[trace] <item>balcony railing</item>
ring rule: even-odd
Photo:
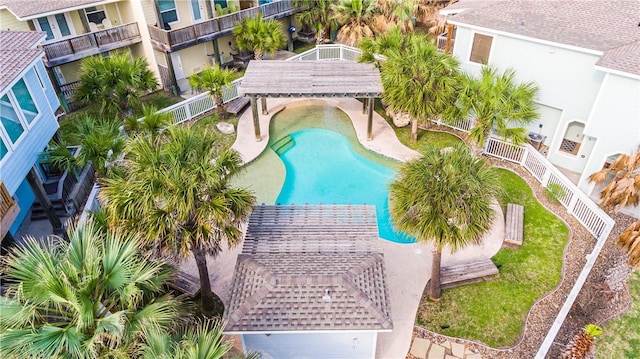
[[[230,33],[234,27],[244,19],[253,17],[260,13],[266,18],[277,18],[287,16],[304,9],[294,7],[291,0],[279,0],[234,13],[218,17],[182,28],[171,30],[164,30],[156,26],[148,25],[150,37],[161,50],[166,51],[170,51],[190,46],[197,43],[205,42]]]
[[[437,36],[437,48],[441,51],[451,53],[453,49],[455,41],[455,31],[451,38],[449,47],[447,50],[447,39],[448,33],[446,32]]]
[[[2,181],[0,181],[0,241],[7,234],[9,229],[17,217],[21,209],[9,194],[7,190]]]
[[[130,23],[123,25],[117,26],[102,30],[81,35],[52,43],[44,44],[44,48],[47,60],[47,66],[51,67],[64,63],[77,60],[83,57],[111,50],[141,41],[139,29],[137,23]]]

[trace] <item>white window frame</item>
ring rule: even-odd
[[[207,20],[206,7],[203,7],[203,3],[199,0],[189,0],[189,6],[192,17],[193,22],[195,23],[199,23]],[[197,2],[200,12],[200,19],[195,19],[195,14],[193,10],[193,1]]]
[[[106,19],[110,20],[105,6],[103,5],[95,5],[84,9],[85,17],[88,23],[93,23],[92,21],[89,20],[89,14],[100,13],[98,12],[103,12]],[[99,28],[103,28],[103,26],[102,22],[98,24],[94,24]],[[97,10],[93,11],[88,11],[86,10],[90,8],[94,8]]]
[[[22,113],[16,111],[16,115],[17,115],[20,122],[24,129],[22,133],[15,142],[12,142],[10,137],[8,133],[3,124],[0,123],[1,132],[3,133],[6,139],[5,144],[9,144],[9,150],[15,150],[24,139],[29,131],[27,124],[23,117]],[[14,100],[9,92],[8,92],[0,96],[1,99],[5,95],[7,95],[10,102],[13,107],[14,105]],[[14,109],[15,112],[15,106]]]
[[[472,34],[470,44],[469,43],[468,55],[466,58],[466,62],[478,66],[490,66],[493,53],[493,48],[495,44],[495,41],[497,37],[495,34],[484,33],[480,32],[475,32],[475,30]],[[475,38],[476,34],[484,36],[492,37],[491,45],[489,49],[489,53],[487,59],[487,64],[483,64],[479,62],[471,61],[471,57]]]
[[[177,0],[172,0],[174,5],[174,7],[172,10],[168,10],[162,11],[158,8],[159,13],[161,18],[160,20],[162,20],[162,16],[163,12],[175,11],[176,15],[176,20],[171,22],[166,23],[170,25],[172,24],[179,23],[180,21],[180,15],[178,11]]]
[[[0,141],[4,144],[7,149],[7,152],[4,157],[0,158],[0,166],[2,166],[8,159],[14,151],[11,146],[11,141],[7,138],[5,136],[4,126],[0,126],[3,128],[0,131]]]
[[[74,27],[73,22],[68,13],[61,14],[65,17],[66,24],[69,29],[70,35],[66,36],[62,36],[59,29],[55,30],[51,29],[55,38],[49,40],[45,40],[45,43],[51,43],[60,41],[64,39],[73,37],[77,34]],[[58,25],[55,19],[55,15],[44,16],[47,20],[51,27],[52,20],[54,21],[56,28]],[[43,31],[40,26],[38,19],[36,17],[32,22],[38,31]],[[60,35],[60,38],[55,36]]]
[[[33,92],[29,83],[26,76],[33,68],[32,68],[28,71],[27,71],[23,77],[21,77],[34,104],[38,112],[38,113],[30,123],[29,122],[24,115],[24,111],[20,105],[18,100],[13,91],[13,87],[16,85],[19,80],[15,82],[7,93],[14,103],[11,105],[14,105],[14,111],[16,108],[16,104],[19,113],[19,117],[21,117],[22,122],[27,125],[26,129],[30,131],[42,116],[42,110],[33,96]]]

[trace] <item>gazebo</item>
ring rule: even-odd
[[[372,64],[343,61],[297,61],[270,60],[266,61],[250,61],[241,84],[238,89],[239,95],[250,98],[256,142],[261,140],[257,102],[259,96],[262,100],[262,114],[267,114],[266,97],[287,97],[296,98],[309,97],[313,98],[338,97],[364,98],[363,109],[368,115],[367,138],[372,140],[372,120],[374,104],[374,99],[381,97],[383,90],[379,70]]]

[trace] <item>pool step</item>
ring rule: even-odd
[[[295,143],[293,139],[290,135],[287,135],[283,137],[274,142],[271,146],[271,147],[276,153],[276,154],[280,155],[287,151],[287,150],[295,145]]]

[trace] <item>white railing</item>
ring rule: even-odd
[[[586,195],[544,157],[530,145],[519,146],[491,136],[487,141],[484,154],[517,163],[526,169],[545,187],[551,184],[556,184],[561,187],[564,193],[559,200],[572,216],[576,218],[597,240],[596,244],[571,291],[537,353],[536,358],[544,358],[583,285],[603,246],[615,222]],[[356,60],[361,53],[359,49],[343,45],[318,45],[312,49],[287,59],[289,61],[324,60]],[[177,123],[185,122],[217,107],[207,92],[162,110],[163,112],[171,111]],[[239,97],[237,89],[243,78],[235,81],[224,90],[224,103]],[[437,123],[468,133],[472,126],[472,120],[462,120],[453,124]]]

